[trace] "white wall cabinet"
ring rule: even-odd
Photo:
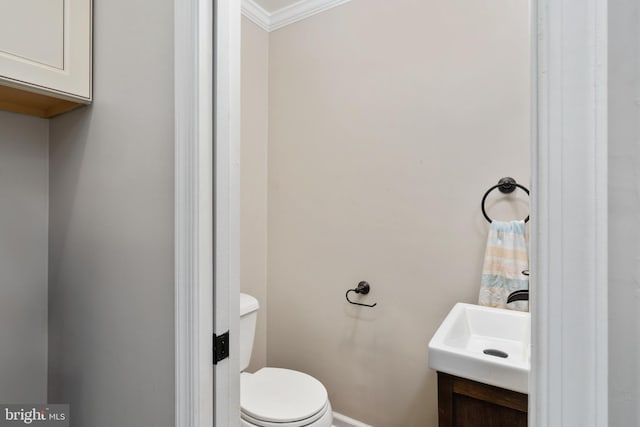
[[[52,117],[92,101],[92,0],[0,0],[0,109],[44,117]]]

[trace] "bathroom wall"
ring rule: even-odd
[[[267,149],[268,127],[268,68],[269,40],[268,33],[243,16],[242,21],[241,71],[241,88],[241,234],[241,291],[253,295],[258,299],[261,306],[259,313],[251,365],[247,371],[254,371],[266,365],[267,352],[266,340],[267,322]]]
[[[0,198],[1,202],[0,225],[0,337],[0,403],[46,402],[47,358],[47,266],[48,214],[48,142],[49,128],[47,120],[0,111]]]
[[[50,149],[49,401],[71,403],[72,426],[110,427],[119,426],[153,427],[174,425],[174,158],[173,37],[174,1],[114,0],[94,3],[94,84],[95,102],[90,106],[52,120],[50,126]]]
[[[640,321],[639,299],[640,295],[640,225],[638,221],[640,214],[640,130],[640,112],[638,108],[638,101],[640,94],[640,40],[639,7],[636,1],[609,2],[609,170],[609,397],[609,423],[612,427],[640,425],[640,413],[638,407],[640,396]]]
[[[530,51],[528,2],[495,1],[356,0],[271,33],[269,48],[268,234],[268,364],[302,370],[314,375],[327,386],[334,410],[375,426],[437,426],[436,374],[428,368],[427,344],[441,321],[456,301],[476,302],[488,224],[481,214],[480,201],[485,191],[503,176],[511,176],[528,186],[530,174]],[[496,219],[523,218],[529,210],[525,201],[510,202],[498,196],[488,209]],[[379,304],[373,309],[348,305],[343,294],[362,280],[370,281],[372,292],[361,301]]]

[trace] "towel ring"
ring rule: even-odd
[[[493,186],[488,190],[487,190],[482,199],[481,206],[482,212],[484,216],[489,223],[492,223],[493,221],[488,215],[485,209],[485,202],[488,196],[493,190],[497,189],[504,194],[508,194],[513,192],[517,188],[519,188],[526,192],[528,196],[530,193],[528,189],[522,185],[517,183],[512,177],[506,177],[499,180],[498,184]],[[524,221],[526,224],[530,218],[528,214]]]

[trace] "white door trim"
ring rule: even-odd
[[[216,333],[230,332],[230,356],[218,364],[215,371],[215,401],[214,405],[215,427],[239,427],[240,419],[239,315],[240,271],[240,71],[241,3],[237,0],[216,0],[215,25],[215,81],[214,85],[215,101],[215,154],[214,158],[215,190],[215,252],[214,323]]]
[[[175,0],[174,42],[175,70],[175,364],[175,413],[176,427],[238,426],[239,422],[239,202],[240,3],[234,0]],[[230,332],[230,357],[213,366],[212,333]],[[214,74],[214,48],[217,61]]]
[[[608,418],[607,363],[607,20],[606,0],[538,0],[533,9],[537,26],[537,116],[533,123],[536,129],[533,146],[532,279],[531,285],[532,313],[532,367],[530,401],[530,425],[540,427],[580,426],[587,427],[606,427]]]
[[[211,30],[212,24],[201,18],[207,2],[203,0],[176,0],[174,25],[175,119],[175,347],[175,394],[176,427],[212,427],[213,373],[211,346],[211,334],[213,330],[212,289],[212,268],[213,248],[212,212],[213,195],[211,174],[212,170],[212,110],[211,67],[203,57],[202,49],[208,44],[201,34]]]

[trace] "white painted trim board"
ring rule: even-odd
[[[239,154],[240,4],[234,0],[175,0],[175,10],[175,264],[176,268],[175,287],[175,427],[239,426],[238,324],[239,320]],[[214,331],[218,333],[230,331],[230,357],[213,367],[212,336]],[[213,77],[214,6],[217,19],[215,27],[216,53],[218,62],[215,83]],[[215,221],[214,225],[214,149],[216,154]],[[214,114],[213,101],[214,88],[216,95],[216,109]],[[214,330],[214,290],[216,299]],[[214,252],[214,226],[216,235]]]
[[[215,302],[214,317],[214,329],[217,335],[229,331],[229,357],[215,365],[215,400],[214,404],[215,426],[238,427],[240,422],[239,306],[240,290],[240,90],[241,8],[238,0],[217,0],[215,15],[215,70],[208,77],[215,76],[211,93],[216,94],[214,116],[214,181],[215,205],[214,279],[213,300],[207,301],[210,306]],[[205,110],[209,111],[209,104]]]
[[[536,72],[537,78],[537,104],[534,121],[532,215],[531,305],[532,319],[532,363],[530,399],[530,425],[538,427],[580,426],[585,427],[606,427],[608,422],[607,343],[607,70],[607,25],[606,0],[537,0],[532,4],[534,40],[537,44]]]
[[[204,22],[200,20],[206,0],[174,0],[175,107],[175,423],[176,427],[196,427],[213,424],[212,404],[213,400],[213,368],[210,362],[211,356],[205,360],[207,349],[210,356],[210,339],[205,340],[206,335],[212,333],[212,304],[201,304],[211,290],[211,262],[212,252],[211,223],[212,189],[209,181],[201,179],[202,172],[211,171],[211,159],[207,165],[206,153],[211,150],[211,139],[204,130],[211,121],[201,106],[207,94],[201,90],[202,76],[207,71],[201,67],[200,48]]]
[[[333,420],[332,427],[373,427],[360,421],[359,421],[342,414],[333,411]]]

